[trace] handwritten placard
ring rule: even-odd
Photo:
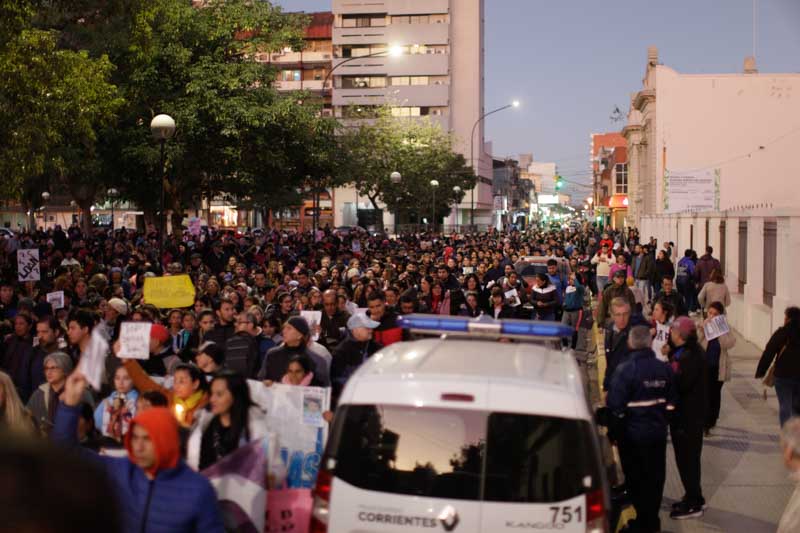
[[[101,328],[95,328],[92,333],[90,341],[79,362],[78,369],[86,378],[88,382],[96,391],[100,390],[102,382],[102,376],[105,369],[105,362],[108,352],[108,343],[101,332]]]
[[[20,282],[35,281],[40,281],[40,272],[39,249],[20,249],[17,251],[18,273],[18,279]]]
[[[118,357],[124,359],[149,359],[150,336],[151,324],[147,322],[123,322],[120,326],[120,349],[118,353]]]
[[[159,308],[175,308],[188,307],[194,304],[195,288],[188,274],[160,277],[146,277],[144,280],[144,298],[147,303],[154,305]]]
[[[53,310],[56,310],[64,308],[64,291],[54,291],[56,292],[47,293],[46,298],[47,301],[51,306]]]
[[[719,315],[708,321],[704,324],[704,332],[707,340],[712,340],[722,336],[730,332],[730,329],[726,319],[725,315]]]

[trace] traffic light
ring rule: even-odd
[[[563,179],[560,175],[556,175],[555,179],[556,181],[555,186],[555,190],[561,190],[564,184]]]

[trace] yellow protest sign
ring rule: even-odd
[[[195,296],[195,288],[188,274],[181,275],[158,277],[148,277],[144,278],[143,296],[146,303],[151,304],[159,308],[171,308],[188,307],[193,305]]]

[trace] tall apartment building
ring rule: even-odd
[[[334,69],[333,109],[336,116],[346,119],[355,114],[360,116],[372,106],[390,106],[395,117],[409,119],[428,117],[454,136],[455,150],[463,154],[468,162],[474,153],[473,164],[482,177],[475,191],[475,224],[491,224],[492,208],[492,160],[483,150],[483,123],[478,123],[472,139],[472,130],[482,113],[484,96],[483,17],[484,0],[333,0],[334,25],[333,29]],[[345,223],[352,220],[357,207],[369,207],[351,191],[346,197],[356,200],[337,207],[336,220]],[[470,224],[471,195],[467,193],[449,223]],[[404,52],[396,57],[389,55],[389,50],[398,47]]]

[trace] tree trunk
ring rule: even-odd
[[[77,199],[78,204],[81,210],[82,216],[82,221],[81,226],[82,232],[86,235],[91,234],[92,227],[91,208],[93,202],[90,198],[89,200],[83,199]]]

